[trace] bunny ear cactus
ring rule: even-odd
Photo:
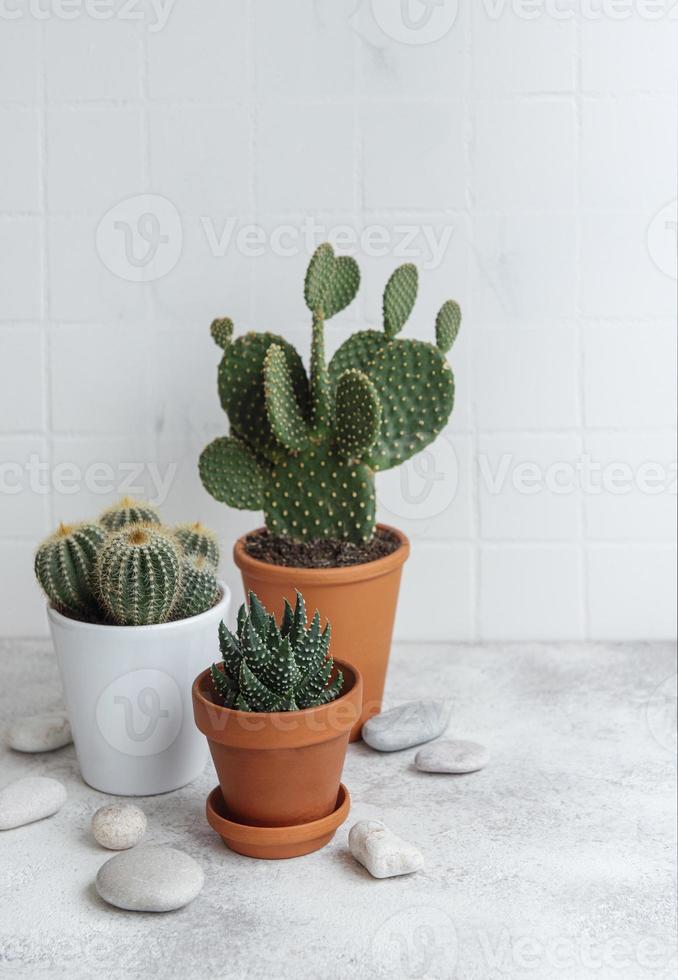
[[[239,611],[237,633],[233,634],[221,623],[219,637],[223,664],[211,666],[211,675],[214,688],[226,707],[248,712],[270,712],[293,711],[329,703],[339,695],[343,686],[343,675],[340,670],[332,681],[333,658],[329,655],[330,628],[328,623],[322,631],[317,610],[308,626],[305,605],[302,595],[298,592],[294,611],[286,599],[284,614],[279,627],[254,593],[249,592],[249,611],[244,604]]]
[[[231,320],[214,320],[211,333],[224,352],[218,374],[221,403],[230,418],[231,436],[218,438],[202,452],[199,465],[203,485],[216,499],[241,509],[264,509],[268,531],[300,541],[326,537],[361,542],[372,538],[376,517],[374,472],[398,465],[433,442],[447,422],[454,403],[454,379],[445,357],[456,337],[462,315],[452,299],[443,304],[436,321],[436,344],[397,338],[415,305],[418,283],[417,268],[409,263],[396,269],[386,285],[383,300],[383,329],[359,331],[345,342],[327,365],[324,347],[324,322],[350,304],[358,291],[361,276],[355,259],[336,255],[327,242],[316,250],[307,269],[304,297],[313,319],[309,378],[295,349],[278,335],[249,333],[233,342]]]

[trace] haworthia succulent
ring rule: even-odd
[[[294,611],[286,600],[285,613],[279,627],[254,594],[249,592],[249,610],[244,604],[239,611],[237,632],[233,633],[221,624],[219,634],[222,663],[211,667],[212,682],[215,692],[226,707],[242,711],[275,712],[299,710],[327,703],[339,696],[343,687],[343,673],[335,670],[332,658],[329,654],[329,623],[321,633],[319,613],[314,614],[310,627],[307,623],[305,605],[301,594],[297,593]]]

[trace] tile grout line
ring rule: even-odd
[[[468,362],[469,409],[470,427],[472,434],[472,458],[470,478],[471,490],[471,527],[472,621],[472,637],[478,642],[482,634],[481,612],[482,602],[481,496],[478,463],[480,449],[478,423],[471,356]],[[464,94],[462,116],[465,175],[465,210],[469,240],[466,252],[466,279],[470,280],[470,266],[475,254],[475,228],[474,224],[475,198],[472,177],[474,157],[474,115],[471,110],[473,95],[472,62],[473,38],[472,14],[470,5],[466,7],[463,25],[463,61],[464,69],[463,78]]]
[[[147,416],[143,427],[144,441],[151,453],[154,460],[159,462],[159,440],[157,420],[160,416],[159,338],[160,332],[159,326],[160,320],[155,282],[148,282],[143,309],[144,328],[148,333],[145,339],[147,353],[151,352],[150,363],[150,382],[146,394]],[[142,127],[141,131],[142,145],[142,183],[147,194],[152,194],[151,111],[150,84],[150,63],[147,31],[145,21],[141,19],[137,28],[137,50],[139,61],[138,69],[139,73],[140,107],[142,111]]]
[[[51,367],[52,357],[52,341],[50,327],[51,302],[49,276],[49,208],[48,185],[48,109],[46,67],[47,26],[44,22],[39,25],[38,38],[39,64],[37,64],[39,137],[38,153],[39,157],[40,231],[41,335],[42,346],[41,375],[43,382],[43,406],[48,473],[52,475],[54,467],[54,397]],[[50,530],[56,523],[56,502],[52,489],[47,495],[47,517]]]
[[[584,346],[582,328],[582,268],[582,223],[581,206],[583,197],[581,167],[583,156],[582,140],[583,136],[583,50],[582,27],[580,20],[575,18],[575,46],[574,55],[575,89],[574,109],[575,115],[575,183],[574,194],[575,216],[575,352],[577,363],[575,377],[575,400],[580,432],[579,437],[580,457],[584,454],[586,426],[586,415]],[[584,638],[589,639],[591,635],[591,626],[587,542],[587,521],[586,498],[580,489],[579,508],[579,531],[578,536],[580,579],[580,604],[583,620],[582,625]]]

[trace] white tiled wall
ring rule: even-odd
[[[200,517],[219,530],[227,555],[233,538],[260,520],[219,506],[200,488],[195,461],[204,443],[226,429],[214,385],[218,353],[207,333],[212,317],[229,313],[240,329],[280,329],[307,353],[310,338],[301,282],[310,251],[324,236],[307,234],[312,220],[362,263],[363,287],[358,300],[327,327],[330,350],[359,325],[378,323],[382,285],[395,266],[410,259],[420,265],[420,299],[407,332],[430,340],[437,307],[451,294],[464,306],[464,326],[451,356],[457,379],[457,405],[449,428],[425,456],[378,478],[383,518],[402,527],[414,539],[396,628],[400,638],[430,640],[642,639],[675,635],[675,541],[676,99],[678,26],[668,3],[445,0],[440,4],[386,0],[155,0],[31,4],[18,0],[0,8],[0,634],[34,635],[46,628],[30,561],[35,544],[59,519],[91,515],[128,488],[158,501],[169,520]],[[234,587],[239,583],[227,556],[223,571]]]

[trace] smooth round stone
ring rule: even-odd
[[[411,747],[435,739],[445,731],[450,720],[451,708],[447,702],[428,699],[408,703],[378,714],[369,719],[362,728],[362,739],[373,749],[385,752],[395,751]]]
[[[175,848],[164,846],[152,847],[148,846],[126,851],[116,855],[103,864],[96,877],[96,889],[101,898],[112,905],[126,910],[150,912],[163,912],[178,909],[190,903],[200,892],[204,883],[204,874],[201,867],[189,856]]]
[[[58,781],[47,777],[25,777],[11,783],[0,790],[0,830],[5,830],[25,825],[53,815],[62,807],[67,798],[66,788]]]
[[[415,757],[415,767],[421,771],[433,773],[461,774],[477,771],[485,767],[489,760],[488,750],[482,745],[473,741],[457,740],[440,740],[420,750]]]
[[[349,833],[349,848],[355,859],[368,870],[373,877],[381,879],[412,873],[421,869],[424,863],[423,855],[415,846],[402,839],[388,829],[382,821],[374,820],[363,820],[354,824]]]
[[[114,803],[100,808],[93,815],[91,827],[94,838],[101,846],[114,850],[124,850],[135,846],[141,839],[146,831],[147,823],[146,816],[140,808],[131,804]]]
[[[64,747],[72,742],[71,728],[67,716],[61,711],[30,717],[21,718],[14,721],[9,730],[9,744],[11,748],[17,751],[29,753],[48,752]]]

